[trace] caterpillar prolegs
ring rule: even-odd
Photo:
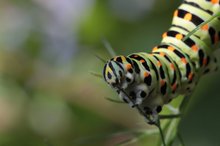
[[[133,54],[126,56],[117,56],[109,60],[104,66],[103,75],[106,82],[117,91],[121,99],[132,107],[138,107],[144,116],[151,117],[150,119],[154,122],[156,118],[162,109],[164,104],[169,103],[172,99],[178,95],[190,95],[194,89],[199,80],[204,74],[217,70],[217,66],[216,64],[217,60],[214,55],[214,51],[217,49],[220,36],[220,18],[216,18],[207,24],[204,25],[198,30],[185,40],[183,40],[185,36],[196,28],[201,24],[207,21],[216,14],[220,12],[220,0],[185,0],[174,13],[172,24],[169,30],[163,34],[161,44],[154,47],[150,53],[142,52]]]

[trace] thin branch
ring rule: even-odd
[[[157,123],[154,125],[158,127],[161,138],[163,145],[164,146],[166,146],[164,135],[161,127],[160,120],[158,117]]]
[[[178,131],[177,136],[180,142],[181,146],[185,146],[185,144],[182,137],[180,133]]]
[[[190,97],[189,96],[185,96],[182,101],[179,108],[181,113],[183,114],[185,111],[187,105],[190,99]]]
[[[186,35],[182,40],[183,41],[185,41],[187,39],[197,31],[203,26],[207,24],[215,18],[220,16],[220,12],[217,13],[210,18],[206,21],[197,26],[197,27]]]
[[[155,121],[152,121],[149,116],[147,116],[145,112],[134,102],[131,98],[122,88],[118,87],[115,87],[120,91],[124,93],[122,94],[125,94],[127,98],[126,100],[130,102],[129,103],[133,104],[131,106],[131,107],[135,107],[149,122],[148,123],[152,125],[155,124]]]
[[[103,78],[102,74],[97,73],[93,71],[90,71],[90,74],[94,76],[102,79]]]
[[[107,61],[101,57],[99,55],[95,54],[95,57],[105,64]]]
[[[141,139],[141,138],[146,136],[151,135],[158,133],[158,130],[154,129],[149,129],[146,131],[147,130],[143,130],[145,131],[139,130],[135,132],[135,131],[132,133],[138,133],[136,137],[128,139],[118,144],[117,146],[125,146],[136,142]]]
[[[105,99],[115,103],[119,103],[124,104],[126,103],[120,100],[117,100],[109,97],[105,97]]]
[[[117,56],[116,55],[116,53],[108,41],[104,38],[103,37],[102,41],[105,47],[109,53],[111,57]]]
[[[169,115],[159,115],[159,116],[161,120],[166,119],[180,118],[181,116],[181,114],[173,114]]]
[[[121,142],[122,143],[117,144],[117,146],[126,146],[126,145],[134,143],[138,141],[138,138],[136,136],[135,138],[131,138]]]

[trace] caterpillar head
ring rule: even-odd
[[[123,89],[127,88],[129,84],[131,84],[134,80],[134,72],[132,62],[128,57],[122,56],[117,56],[108,61],[105,65],[103,71],[103,75],[105,80],[108,84],[114,88],[119,87]]]

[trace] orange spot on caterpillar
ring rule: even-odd
[[[158,67],[162,66],[161,62],[159,61],[157,61],[157,65]]]
[[[132,65],[131,64],[127,64],[126,67],[127,71],[128,70],[132,68]]]
[[[177,87],[177,85],[178,84],[174,83],[171,88],[172,88],[172,91],[175,91]]]
[[[187,64],[187,62],[186,58],[182,57],[184,58],[181,58],[181,61],[185,64]]]
[[[191,81],[193,78],[193,73],[192,72],[188,75],[188,79]]]
[[[178,10],[175,10],[174,15],[174,17],[177,17],[178,15]]]
[[[162,38],[168,37],[167,36],[167,32],[164,32],[162,36]]]
[[[165,53],[164,52],[160,52],[160,56],[165,56]]]
[[[211,0],[211,3],[215,4],[219,3],[219,0]]]
[[[139,61],[142,63],[144,63],[146,61],[142,59],[142,60]]]
[[[201,28],[201,29],[205,31],[207,31],[209,28],[208,24],[203,25]]]
[[[178,34],[174,37],[176,37],[176,39],[180,40],[184,37],[183,36],[182,34]]]
[[[148,77],[149,75],[149,73],[148,72],[144,72],[144,77]]]
[[[219,40],[218,34],[217,36],[216,34],[214,39],[216,40],[214,40],[216,44]]]
[[[172,70],[175,70],[175,67],[173,63],[170,63],[170,66]]]
[[[198,47],[195,45],[194,45],[190,48],[194,51],[197,52],[198,51]]]
[[[204,58],[203,61],[203,65],[206,65],[207,63],[207,58]]]
[[[171,46],[170,47],[169,45],[168,50],[172,51],[176,50]]]
[[[158,50],[157,46],[156,48],[155,46],[152,51],[154,51]]]
[[[164,80],[160,80],[160,84],[162,87],[165,83],[165,81]]]
[[[192,14],[188,13],[184,16],[185,21],[186,20],[191,21],[192,17]]]

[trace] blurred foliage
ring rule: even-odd
[[[161,34],[169,27],[174,9],[181,3],[181,1],[147,0],[140,0],[136,1],[132,0],[125,1],[121,0],[55,0],[51,1],[37,0],[1,0],[0,5],[0,119],[0,146],[80,146],[102,145],[109,146],[114,145],[130,139],[134,140],[128,145],[157,145],[159,137],[158,134],[147,135],[154,127],[147,125],[142,117],[134,110],[123,104],[112,103],[103,97],[117,97],[117,95],[100,79],[90,75],[90,71],[101,73],[104,64],[95,57],[95,53],[105,59],[110,58],[101,40],[105,37],[111,44],[117,53],[127,55],[133,52],[148,51],[161,40]],[[198,145],[203,146],[216,145],[220,144],[218,136],[220,118],[218,115],[220,99],[219,84],[220,80],[219,76],[220,72],[202,78],[189,104],[188,111],[180,125],[180,130],[187,145]]]

